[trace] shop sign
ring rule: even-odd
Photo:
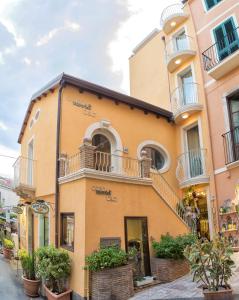
[[[108,189],[107,189],[104,187],[93,186],[92,189],[96,194],[97,195],[105,196],[107,201],[116,202],[117,200],[117,198],[116,197],[112,195],[112,191]]]
[[[38,214],[47,214],[49,211],[49,207],[44,200],[37,200],[37,201],[31,204],[31,207],[34,212]]]
[[[78,100],[74,100],[76,101],[73,101],[73,105],[74,105],[83,109],[90,110],[92,110],[92,108],[91,104],[87,104],[83,103]]]
[[[16,213],[17,214],[22,214],[23,213],[23,209],[21,207],[17,206],[16,207],[12,207],[12,212]]]

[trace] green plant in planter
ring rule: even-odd
[[[123,250],[116,246],[111,246],[109,247],[101,248],[94,252],[90,255],[86,257],[87,268],[91,271],[98,271],[106,269],[110,269],[126,265],[128,264],[128,254]]]
[[[184,250],[188,245],[192,245],[197,240],[196,236],[192,234],[182,235],[175,237],[175,238],[168,234],[161,236],[160,242],[154,241],[152,242],[152,246],[154,250],[156,258],[175,259],[184,259]]]
[[[32,280],[36,280],[36,270],[37,264],[36,266],[35,252],[32,253],[32,255],[27,253],[26,250],[19,250],[18,255],[20,259],[23,271],[23,274],[26,279]]]
[[[5,238],[3,240],[3,246],[7,249],[12,250],[14,247],[14,242],[12,240]]]
[[[229,243],[226,239],[218,238],[212,241],[204,240],[199,240],[190,246],[186,247],[184,254],[188,260],[190,264],[193,275],[193,280],[198,282],[202,281],[208,291],[219,291],[221,288],[228,289],[230,288],[228,281],[232,275],[232,270],[234,263],[231,257],[233,251]]]
[[[46,285],[53,293],[60,294],[66,291],[66,281],[70,275],[71,271],[71,261],[68,252],[64,250],[56,248],[52,246],[48,246],[46,247],[42,247],[38,249],[36,253],[37,257],[37,264],[38,266],[36,276],[45,280]]]

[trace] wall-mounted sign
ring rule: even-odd
[[[40,214],[47,214],[49,211],[49,207],[44,200],[37,200],[37,201],[32,203],[31,206],[32,209],[35,213]]]
[[[74,100],[76,101],[73,101],[73,105],[74,105],[81,108],[88,110],[91,110],[92,108],[91,104],[87,104],[83,103],[78,100]]]
[[[103,187],[93,186],[92,189],[96,194],[96,195],[100,195],[105,196],[107,201],[114,202],[118,201],[117,200],[117,197],[116,197],[112,195],[112,191]]]
[[[12,207],[12,212],[16,213],[17,214],[22,214],[23,213],[23,209],[21,207],[17,206],[16,207]]]

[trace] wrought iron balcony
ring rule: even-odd
[[[184,84],[181,86],[175,89],[171,96],[172,105],[172,109],[174,116],[175,122],[177,123],[187,118],[194,113],[202,110],[203,107],[201,103],[201,91],[200,86],[196,83],[187,83],[189,84]]]
[[[233,129],[222,135],[224,144],[225,160],[226,165],[239,161],[239,127],[237,127]]]
[[[182,187],[186,187],[191,185],[208,183],[209,182],[209,178],[207,170],[207,153],[206,149],[194,149],[196,150],[191,150],[185,153],[184,153],[178,157],[178,163],[176,171],[176,176],[179,182],[181,188]]]
[[[174,4],[169,6],[164,9],[161,15],[161,21],[160,21],[163,31],[167,34],[171,33],[174,30],[182,23],[188,18],[188,14],[186,14],[183,10],[183,5],[179,3],[178,4]]]
[[[187,35],[181,35],[183,36],[176,37],[172,39],[168,42],[166,44],[166,61],[169,72],[173,72],[182,65],[190,59],[196,55],[196,49],[195,42],[193,38]]]
[[[236,29],[230,32],[217,42],[202,53],[203,59],[204,68],[207,73],[215,79],[219,79],[234,69],[239,66],[239,26]]]
[[[28,200],[33,200],[35,195],[36,172],[36,162],[35,160],[20,156],[16,161],[13,166],[14,170],[14,189],[17,194],[18,195],[22,198]]]

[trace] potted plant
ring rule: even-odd
[[[189,245],[193,244],[197,238],[192,234],[183,235],[175,237],[175,238],[168,234],[162,236],[159,242],[153,240],[152,245],[154,251],[155,257],[151,259],[151,267],[152,275],[158,280],[162,282],[169,282],[174,280],[186,274],[190,271],[188,263],[184,256],[184,249]]]
[[[3,241],[3,253],[5,258],[7,259],[11,259],[11,258],[13,255],[14,242],[11,240],[7,238],[4,238]]]
[[[34,297],[38,297],[39,295],[40,280],[36,278],[36,265],[35,252],[31,253],[33,254],[29,254],[24,250],[20,250],[18,253],[19,259],[20,259],[23,271],[23,275],[22,277],[23,281],[24,291],[27,296]]]
[[[190,264],[193,275],[193,280],[197,281],[197,282],[201,281],[203,284],[203,290],[204,298],[208,300],[227,300],[232,299],[232,291],[228,281],[232,275],[232,270],[234,263],[231,257],[233,251],[229,243],[226,239],[218,238],[212,241],[204,240],[199,240],[190,246],[186,247],[184,253]]]
[[[58,299],[59,300],[70,300],[72,290],[67,288],[67,279],[69,278],[71,271],[71,261],[68,252],[64,250],[56,248],[52,246],[48,246],[46,247],[42,247],[37,250],[37,276],[45,281],[44,287],[46,294],[48,300]]]
[[[134,294],[132,265],[128,261],[129,256],[125,251],[116,246],[110,246],[108,247],[100,248],[96,251],[95,251],[90,255],[86,257],[86,267],[90,272],[91,298],[93,300],[106,300],[115,299],[126,300],[130,298]]]

